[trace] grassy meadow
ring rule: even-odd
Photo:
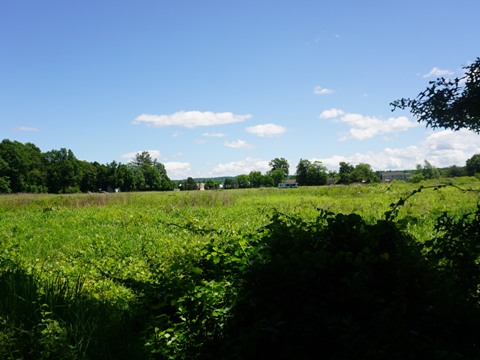
[[[179,358],[173,350],[163,352],[158,349],[181,338],[170,328],[162,329],[161,313],[155,315],[156,322],[146,326],[142,321],[148,321],[150,315],[142,312],[152,305],[143,303],[151,290],[160,291],[155,284],[171,281],[170,275],[179,267],[201,260],[202,252],[212,239],[225,242],[261,231],[270,223],[273,211],[314,221],[322,210],[335,213],[358,214],[370,225],[384,218],[392,205],[412,194],[421,185],[401,182],[387,184],[309,187],[282,190],[274,188],[207,191],[60,195],[33,195],[21,194],[0,196],[0,343],[0,358],[11,359],[26,358],[57,358],[61,352],[67,358],[130,358],[135,353],[141,358]],[[445,211],[454,219],[475,211],[479,200],[480,181],[473,177],[448,180],[453,186],[440,187],[441,181],[423,183],[423,189],[406,200],[398,209],[395,221],[403,231],[421,243],[433,237],[436,219]],[[218,286],[219,282],[209,277],[208,286]],[[133,341],[125,340],[132,332],[138,335]],[[195,266],[192,273],[205,271]],[[229,287],[228,282],[222,282],[222,289]],[[167,342],[155,343],[160,337]],[[174,307],[173,299],[167,306]],[[103,321],[103,329],[97,324]],[[118,347],[119,342],[127,345]]]

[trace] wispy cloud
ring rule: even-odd
[[[219,138],[227,136],[223,133],[211,133],[205,132],[207,133],[203,133],[202,136],[207,137],[214,137]]]
[[[441,69],[437,67],[433,67],[430,71],[429,73],[423,75],[423,78],[435,77],[439,77],[447,75],[449,76],[454,74],[454,72],[449,70],[443,69]]]
[[[339,117],[345,114],[345,113],[343,110],[334,108],[332,108],[322,112],[320,116],[321,119],[330,119]]]
[[[331,89],[325,88],[318,86],[316,86],[313,91],[315,95],[325,95],[332,94],[334,91]]]
[[[354,113],[347,113],[340,109],[333,108],[321,112],[320,119],[328,120],[332,120],[337,123],[343,123],[350,127],[349,131],[341,136],[340,140],[346,140],[352,138],[358,140],[365,140],[377,136],[401,132],[420,125],[417,122],[411,121],[406,117],[391,117],[386,119]]]
[[[271,137],[280,136],[284,133],[285,133],[287,129],[285,127],[271,123],[267,123],[269,124],[260,124],[255,126],[247,127],[246,130],[247,132],[260,137]]]
[[[21,126],[19,127],[14,129],[14,131],[19,132],[39,132],[39,129],[31,127],[25,126]]]
[[[222,125],[241,122],[248,120],[253,116],[249,114],[241,115],[234,114],[230,112],[212,112],[190,111],[181,111],[168,115],[157,115],[143,114],[135,118],[132,122],[134,124],[143,124],[156,127],[179,126],[181,127],[192,128],[203,126],[207,126]]]
[[[217,164],[212,171],[212,176],[220,176],[231,175],[233,176],[243,174],[248,174],[252,171],[259,171],[264,172],[270,169],[269,165],[269,161],[264,160],[255,158],[247,157],[246,159],[224,163]]]
[[[241,139],[234,141],[231,142],[227,141],[223,142],[225,146],[230,148],[241,149],[252,149],[255,147],[243,140],[239,140]]]

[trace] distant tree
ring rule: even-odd
[[[161,182],[159,171],[154,167],[150,165],[146,164],[145,164],[138,168],[140,169],[140,170],[143,174],[145,181],[145,188],[141,190],[144,190],[149,191],[153,191],[160,190]]]
[[[135,185],[135,180],[134,173],[132,169],[132,166],[124,164],[118,164],[117,170],[116,173],[116,183],[118,187],[120,187],[121,191],[132,191],[136,190]]]
[[[349,184],[353,182],[352,175],[353,170],[354,171],[355,167],[345,162],[340,162],[339,165],[338,179],[338,183],[343,184]]]
[[[239,187],[238,181],[237,178],[225,178],[223,186],[224,189],[235,189]]]
[[[263,175],[262,178],[262,186],[267,187],[271,187],[275,186],[275,183],[273,178],[267,173],[268,174]]]
[[[305,159],[301,159],[297,165],[296,178],[297,181],[300,186],[321,185],[325,185],[327,182],[327,170],[325,166],[319,161],[310,162],[310,161]]]
[[[141,153],[137,153],[131,163],[137,166],[149,165],[153,165],[154,163],[154,159],[153,159],[148,151],[142,151]]]
[[[197,184],[195,181],[192,177],[188,177],[182,184],[181,189],[184,190],[198,190]]]
[[[239,175],[238,174],[236,178],[237,180],[239,189],[240,188],[247,188],[251,187],[250,179],[249,175],[243,174]]]
[[[296,173],[296,179],[297,183],[301,186],[308,185],[308,176],[309,170],[311,163],[309,160],[305,159],[300,159],[299,163],[297,164]]]
[[[249,174],[249,179],[251,186],[252,187],[257,188],[262,186],[263,184],[263,176],[260,171],[251,171]]]
[[[439,169],[438,169],[425,159],[424,164],[425,165],[418,164],[416,165],[416,169],[411,177],[409,178],[409,182],[417,183],[423,180],[430,179],[438,178],[440,177],[440,173]]]
[[[96,187],[97,179],[97,170],[96,166],[92,163],[85,161],[79,161],[79,165],[81,169],[82,177],[80,181],[80,190],[83,192],[93,191],[97,191]]]
[[[117,161],[113,161],[110,163],[106,164],[106,171],[108,187],[106,188],[110,188],[112,190],[119,187],[121,182],[122,182],[119,178],[117,173],[118,171],[119,163],[115,162]]]
[[[9,187],[12,192],[24,192],[27,169],[26,168],[26,160],[24,154],[24,148],[22,143],[5,139],[0,144],[0,156],[7,165],[3,165],[4,179],[9,178]]]
[[[137,153],[134,158],[130,163],[131,174],[132,178],[130,182],[132,188],[138,191],[148,190],[149,191],[168,190],[172,190],[175,185],[169,178],[167,175],[166,169],[164,165],[151,157],[150,153],[147,150],[140,153]]]
[[[278,170],[280,170],[279,169],[283,171],[285,175],[285,178],[287,178],[289,174],[289,165],[288,161],[284,158],[283,157],[281,158],[276,158],[274,159],[269,162],[269,166],[271,167],[271,171]]]
[[[424,165],[422,171],[423,175],[425,179],[432,179],[439,178],[440,176],[440,171],[434,166],[429,162],[426,160],[424,160]]]
[[[350,173],[352,182],[365,182],[370,183],[379,181],[378,177],[372,169],[370,165],[365,163],[360,163],[355,166],[354,170]]]
[[[136,191],[144,191],[146,188],[146,183],[144,173],[141,167],[132,165],[133,164],[128,164],[129,167],[133,176],[133,190]]]
[[[457,130],[464,128],[479,133],[480,131],[480,58],[477,58],[475,62],[470,65],[462,68],[466,70],[464,77],[452,79],[438,78],[434,81],[430,81],[429,86],[414,99],[404,98],[392,102],[393,111],[397,108],[404,109],[409,108],[411,113],[417,118],[419,122],[425,122],[427,126],[434,128],[443,128]]]
[[[160,178],[160,187],[158,190],[166,191],[167,190],[173,190],[174,186],[174,184],[170,179],[167,174],[166,168],[165,168],[164,164],[161,163],[155,160],[153,165],[157,170],[159,174]]]
[[[8,177],[0,177],[0,193],[8,194],[11,193],[10,184]]]
[[[467,176],[466,168],[464,167],[459,167],[455,165],[452,166],[446,169],[445,174],[445,176],[450,178],[455,177]]]
[[[472,176],[476,174],[476,173],[480,173],[480,154],[476,154],[466,161],[466,169],[467,175]]]
[[[13,192],[46,192],[46,188],[45,184],[46,176],[44,164],[44,156],[38,147],[31,143],[23,144],[17,141],[12,141],[5,139],[0,144],[0,158],[4,160],[3,171],[4,186],[8,182],[8,187]]]
[[[32,193],[43,193],[47,192],[46,180],[45,161],[44,155],[39,148],[35,145],[31,143],[26,143],[24,144],[26,163],[26,167],[27,171],[26,176],[26,188],[23,190]]]
[[[278,184],[284,182],[286,178],[285,173],[283,169],[277,168],[279,169],[273,169],[267,172],[266,175],[272,178],[273,182],[273,185],[271,186],[278,186]]]
[[[327,182],[327,170],[323,163],[319,161],[314,161],[310,166],[308,176],[308,185],[325,185]]]
[[[80,163],[75,156],[72,151],[63,148],[59,150],[52,150],[46,153],[45,153],[47,176],[47,181],[48,191],[54,193],[80,192],[80,184],[82,176]]]
[[[219,188],[219,184],[213,180],[212,179],[208,179],[205,183],[205,190],[212,190],[217,189]]]
[[[10,180],[8,176],[9,171],[8,173],[9,168],[8,163],[5,161],[0,157],[0,193],[9,193],[11,192],[10,185]]]
[[[95,191],[106,191],[109,186],[109,173],[107,165],[98,163],[99,162],[94,162],[91,164],[95,167],[96,171],[96,180]]]

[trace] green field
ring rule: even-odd
[[[366,226],[379,224],[394,204],[412,194],[420,186],[401,182],[387,184],[309,187],[281,190],[275,188],[213,191],[54,195],[3,195],[0,199],[0,358],[11,359],[62,358],[195,358],[207,339],[213,341],[230,318],[229,312],[241,287],[233,266],[238,263],[240,274],[252,263],[258,234],[270,234],[265,229],[276,220],[288,225],[283,217],[295,219],[291,224],[318,224],[308,229],[312,233],[323,224],[318,215],[328,212],[360,215]],[[422,191],[407,199],[392,222],[406,236],[410,236],[421,245],[439,233],[435,228],[437,218],[446,212],[453,221],[476,211],[479,198],[480,182],[474,177],[453,179],[453,186],[442,187],[442,182],[424,183]],[[211,330],[200,337],[198,326]]]

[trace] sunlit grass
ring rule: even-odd
[[[4,257],[20,262],[28,270],[42,273],[61,272],[74,278],[80,275],[90,277],[94,282],[102,278],[99,268],[107,268],[118,273],[130,273],[146,277],[148,273],[144,257],[146,252],[153,252],[158,259],[166,264],[177,256],[195,252],[209,238],[184,230],[181,225],[193,222],[200,227],[211,229],[227,229],[233,231],[254,231],[267,223],[269,212],[273,209],[288,213],[299,213],[308,218],[317,217],[319,209],[337,213],[358,213],[371,223],[382,218],[390,205],[407,196],[419,186],[402,182],[394,182],[390,184],[308,187],[301,187],[297,189],[247,189],[216,191],[168,192],[103,194],[45,195],[14,195],[0,196],[0,235],[3,241],[0,247]],[[478,195],[472,192],[463,192],[453,187],[444,187],[437,190],[426,189],[412,197],[399,209],[398,220],[403,222],[404,228],[422,242],[432,234],[435,218],[446,211],[455,216],[460,216],[474,209],[478,200]],[[479,188],[480,182],[474,178],[456,179],[454,184],[465,189]],[[424,183],[428,187],[439,183]]]

